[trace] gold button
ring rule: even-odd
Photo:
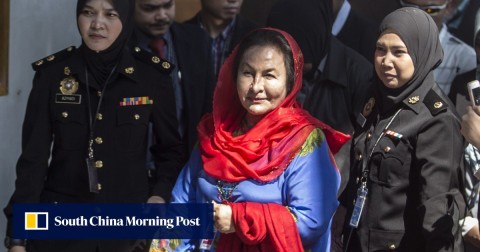
[[[134,68],[132,67],[127,67],[129,68],[125,68],[125,73],[129,74],[133,74],[134,70]]]
[[[100,97],[102,96],[102,92],[101,91],[97,91],[97,96]]]
[[[156,63],[160,63],[161,61],[159,57],[155,56],[152,57],[152,62]]]
[[[136,114],[134,116],[135,120],[139,120],[140,119],[140,115]]]
[[[163,61],[162,66],[164,69],[169,69],[170,68],[170,64],[168,62],[164,62]]]
[[[388,146],[384,148],[384,152],[388,153],[388,152],[392,149]]]
[[[372,134],[369,132],[367,135],[367,140],[371,139],[372,138]]]
[[[100,113],[99,112],[96,116],[97,120],[103,120],[103,115]]]
[[[103,161],[99,160],[95,162],[95,167],[98,168],[102,168],[103,166]]]
[[[67,113],[69,112],[62,112],[62,116],[65,118],[67,118],[69,114]]]
[[[442,107],[443,105],[443,103],[441,102],[435,102],[434,104],[434,108],[438,109]]]
[[[389,250],[393,251],[394,249],[395,251],[396,247],[394,244],[390,244],[392,245],[389,245]]]
[[[99,191],[102,190],[102,185],[99,183],[98,182],[97,187]]]
[[[95,141],[97,144],[102,144],[103,143],[103,139],[101,137],[97,137],[96,136]]]

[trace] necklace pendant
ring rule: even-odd
[[[220,201],[227,201],[232,202],[232,196],[238,184],[239,183],[232,183],[219,180],[217,183],[218,196]]]

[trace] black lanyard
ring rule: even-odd
[[[353,209],[349,224],[351,228],[357,228],[361,217],[365,202],[367,198],[368,192],[367,184],[369,172],[368,164],[373,154],[376,147],[381,139],[385,134],[386,131],[400,112],[403,109],[399,109],[389,121],[374,144],[372,149],[369,155],[365,157],[362,161],[362,176],[360,180],[360,184],[357,190],[357,195],[355,201],[354,209]],[[368,154],[368,143],[366,138],[365,141],[364,154]],[[346,244],[347,244],[347,249],[349,240]]]
[[[366,182],[369,172],[368,163],[370,160],[373,154],[376,147],[383,136],[399,113],[403,110],[400,108],[393,116],[389,121],[382,131],[380,135],[376,141],[368,156],[366,155],[368,150],[367,141],[365,141],[364,153],[365,157],[367,157],[362,160],[362,182]]]
[[[94,117],[92,114],[92,108],[89,89],[89,77],[87,68],[85,71],[86,80],[87,92],[87,105],[89,116],[89,149],[88,147],[89,154],[88,152],[89,158],[93,158],[93,148],[94,128],[97,120],[97,116]],[[103,87],[95,113],[95,116],[99,114],[100,109],[106,89],[110,79],[115,71],[116,69],[116,65],[115,65],[106,80]]]
[[[97,120],[97,116],[92,116],[92,108],[90,96],[90,91],[88,71],[89,70],[85,69],[86,83],[87,105],[89,116],[89,131],[88,152],[88,156],[86,159],[87,166],[89,179],[89,188],[90,192],[97,193],[99,192],[98,177],[94,159],[93,143],[95,124]],[[109,81],[116,69],[116,65],[115,65],[106,80],[103,87],[96,110],[95,115],[99,114],[100,109],[106,90]]]

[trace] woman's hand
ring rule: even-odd
[[[467,106],[467,111],[462,117],[461,127],[461,131],[462,135],[466,138],[466,140],[474,146],[478,148],[480,147],[480,107],[478,106],[474,107],[470,106]]]
[[[9,252],[26,252],[26,248],[23,246],[15,246],[11,247],[8,251]]]
[[[158,196],[152,196],[148,199],[147,203],[166,203],[166,202],[162,197]]]
[[[233,222],[232,214],[232,210],[230,206],[225,204],[218,204],[213,201],[212,202],[214,206],[214,227],[222,233],[231,233],[235,232],[235,228]]]

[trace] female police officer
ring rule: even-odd
[[[351,216],[349,223],[352,230],[350,243],[347,251],[460,251],[462,246],[458,223],[465,210],[463,196],[460,192],[463,177],[461,166],[463,144],[458,117],[455,116],[454,108],[433,80],[433,71],[440,63],[443,57],[443,52],[438,39],[438,32],[434,22],[428,14],[421,10],[413,8],[401,8],[388,15],[381,23],[375,53],[374,64],[377,76],[373,89],[364,106],[362,114],[365,118],[364,126],[355,136],[355,164],[348,187],[341,200],[342,204],[346,204]]]
[[[28,103],[23,129],[22,153],[17,164],[16,189],[5,211],[8,221],[6,245],[12,250],[27,248],[32,251],[128,251],[129,241],[48,241],[32,240],[27,242],[8,238],[12,233],[12,203],[54,202],[99,203],[120,203],[163,202],[169,198],[170,192],[183,161],[183,154],[177,127],[173,90],[168,74],[171,67],[169,63],[145,53],[137,48],[129,50],[125,46],[133,28],[134,0],[77,0],[77,23],[82,39],[82,44],[77,51],[72,47],[33,63],[36,73]],[[147,172],[145,168],[149,122],[153,124],[156,140],[152,150],[160,170],[157,183],[149,193]]]

